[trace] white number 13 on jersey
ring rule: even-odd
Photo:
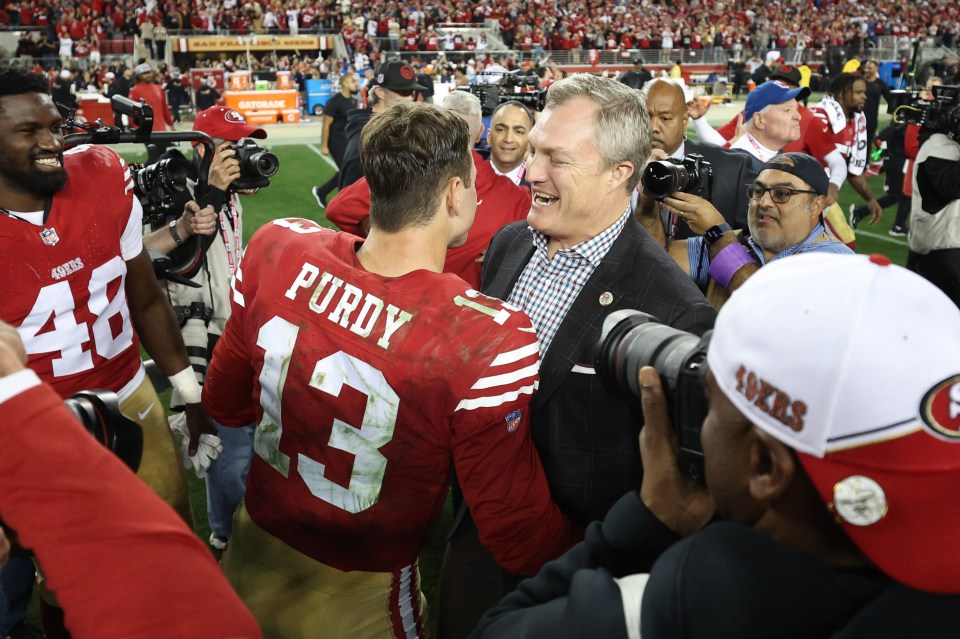
[[[367,402],[359,428],[335,418],[327,445],[356,456],[347,488],[325,478],[325,465],[300,453],[297,457],[297,471],[313,495],[332,505],[352,513],[359,513],[378,502],[387,462],[379,450],[392,439],[399,408],[399,397],[389,385],[382,372],[343,351],[339,351],[318,361],[309,381],[311,387],[338,398],[345,384],[366,395]],[[290,458],[278,449],[282,433],[281,403],[289,365],[300,328],[281,317],[274,317],[263,325],[258,333],[257,345],[265,351],[263,367],[259,379],[261,385],[260,402],[265,413],[256,431],[255,452],[285,477],[289,476]]]

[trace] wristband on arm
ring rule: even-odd
[[[198,381],[195,373],[192,367],[188,367],[178,373],[169,377],[172,387],[179,392],[184,404],[199,404],[201,401],[201,387]]]
[[[741,243],[734,243],[725,247],[712,259],[708,269],[708,274],[719,284],[725,289],[727,289],[732,278],[737,271],[743,266],[747,264],[756,264],[756,263]]]

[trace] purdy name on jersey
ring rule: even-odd
[[[356,256],[360,238],[330,231],[306,220],[277,220],[255,233],[234,280],[233,312],[213,358],[203,400],[212,417],[229,425],[259,422],[245,504],[254,522],[298,551],[341,570],[391,571],[412,564],[447,495],[452,457],[467,494],[478,505],[477,522],[485,531],[496,510],[497,543],[510,548],[499,553],[509,564],[513,550],[527,558],[554,550],[559,523],[546,533],[537,529],[554,515],[548,489],[529,437],[529,400],[538,380],[539,355],[530,320],[520,311],[473,291],[456,276],[421,270],[391,279],[365,271]]]

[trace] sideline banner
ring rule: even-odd
[[[260,34],[254,35],[232,36],[228,35],[220,36],[215,35],[182,37],[171,38],[174,52],[189,53],[232,51],[308,50],[333,49],[334,45],[334,37],[330,36],[308,35],[276,35]]]

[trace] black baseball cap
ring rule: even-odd
[[[799,86],[801,81],[801,75],[799,69],[795,66],[789,64],[785,64],[778,67],[772,72],[768,78],[768,80],[780,80],[794,86]]]
[[[810,155],[798,152],[776,154],[761,167],[760,171],[769,170],[778,170],[794,175],[802,180],[819,195],[827,195],[829,187],[829,182],[826,172],[817,160]]]
[[[399,60],[391,60],[381,64],[377,69],[372,80],[372,86],[380,86],[390,90],[427,90],[422,86],[416,83],[417,73],[409,64]]]

